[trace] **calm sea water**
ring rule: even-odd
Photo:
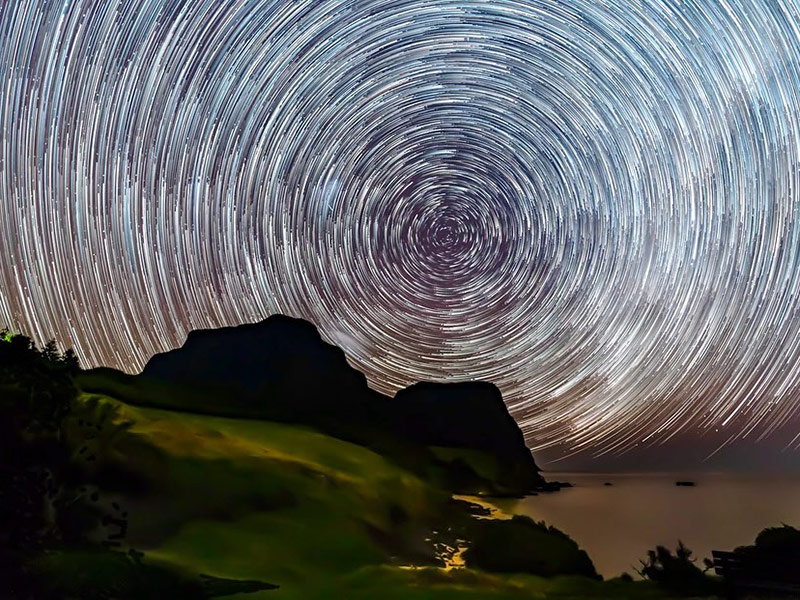
[[[703,557],[710,557],[712,549],[730,550],[739,545],[750,544],[763,528],[784,523],[800,528],[800,476],[791,477],[713,473],[609,474],[545,473],[547,479],[571,482],[576,487],[515,501],[503,501],[497,505],[507,511],[526,515],[553,525],[567,533],[590,555],[598,571],[606,578],[616,576],[625,571],[635,576],[633,567],[639,567],[639,559],[658,544],[674,548],[679,539],[692,549],[700,565]],[[676,487],[676,480],[696,481],[696,487]],[[604,486],[605,482],[613,483],[611,487]]]

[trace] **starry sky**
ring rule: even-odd
[[[707,441],[704,453],[747,441],[771,443],[789,454],[800,448],[800,11],[791,1],[767,0],[18,0],[0,2],[0,321],[41,341],[54,337],[77,351],[85,366],[107,365],[136,373],[153,353],[180,345],[189,330],[257,321],[277,312],[308,319],[386,394],[419,380],[488,380],[498,384],[533,449],[558,457],[583,452],[610,456],[688,439]]]

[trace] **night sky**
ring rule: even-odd
[[[800,300],[800,8],[786,1],[465,0],[186,0],[10,0],[0,3],[0,322],[43,341],[51,337],[76,349],[85,366],[106,365],[137,373],[152,354],[181,344],[189,330],[258,321],[275,311],[311,320],[384,393],[420,380],[488,380],[498,384],[533,448],[555,456],[580,451],[614,454],[682,439],[707,440],[705,451],[758,439],[794,454],[800,442]]]

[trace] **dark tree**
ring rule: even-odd
[[[649,579],[678,594],[693,595],[713,592],[716,583],[704,574],[710,567],[708,560],[704,561],[705,570],[701,570],[696,564],[696,558],[692,556],[692,551],[679,541],[674,555],[667,547],[657,546],[655,550],[649,550],[646,559],[640,561],[642,568],[637,572],[644,578]]]
[[[0,572],[3,587],[10,590],[11,597],[27,598],[36,596],[36,583],[27,566],[32,558],[61,545],[88,543],[88,534],[99,525],[106,514],[96,506],[99,497],[97,490],[85,485],[65,443],[63,428],[65,420],[72,410],[77,394],[72,377],[78,366],[73,353],[60,354],[54,342],[49,342],[40,351],[27,336],[9,334],[4,329],[0,334],[0,447]]]

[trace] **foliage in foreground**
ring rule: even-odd
[[[650,550],[645,560],[640,561],[642,566],[638,572],[642,577],[650,580],[676,594],[687,595],[713,594],[719,591],[719,582],[707,576],[705,572],[712,568],[712,563],[706,558],[704,562],[706,569],[702,571],[696,564],[696,558],[692,556],[692,552],[680,540],[674,554],[667,548],[663,546],[657,546],[655,550]]]
[[[593,578],[598,577],[593,564],[586,553],[569,536],[558,530],[524,516],[518,515],[509,520],[482,520],[477,522],[481,526],[474,528],[472,544],[464,555],[467,566],[491,572],[512,573],[526,573],[548,577],[560,575],[577,575]]]
[[[785,524],[780,527],[773,527],[765,529],[759,533],[753,545],[738,547],[734,552],[746,556],[751,567],[757,572],[752,574],[752,578],[765,579],[779,583],[800,584],[800,530]]]
[[[29,590],[34,584],[26,566],[29,559],[58,544],[84,542],[86,534],[98,523],[99,515],[91,505],[91,497],[78,484],[72,462],[62,443],[61,426],[77,393],[70,376],[77,367],[72,354],[61,355],[51,341],[41,351],[25,336],[12,336],[5,329],[0,334],[0,406],[3,417],[0,421],[0,574],[6,587],[12,590]]]

